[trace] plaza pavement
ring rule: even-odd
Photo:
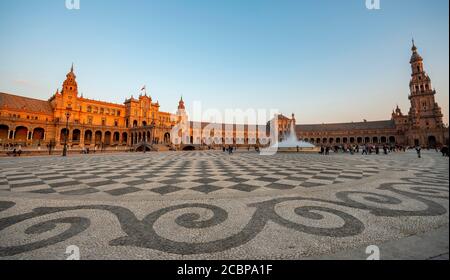
[[[367,245],[379,246],[381,259],[448,259],[449,160],[434,152],[425,152],[421,160],[412,152],[365,156],[341,154],[326,156],[312,154],[282,153],[272,156],[261,156],[253,152],[240,152],[230,155],[217,151],[196,151],[192,152],[133,153],[60,157],[0,158],[0,259],[65,259],[67,246],[74,245],[80,249],[82,259],[365,259]]]

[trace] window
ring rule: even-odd
[[[106,126],[106,119],[103,118],[102,121],[102,126]]]
[[[93,121],[93,117],[92,116],[88,116],[87,124],[88,123],[90,125],[92,125]]]
[[[90,106],[87,107],[87,112],[90,113],[92,112],[92,107]]]
[[[100,114],[104,114],[104,108],[100,108]]]
[[[121,115],[121,111],[119,109],[117,112],[117,116],[120,116]]]
[[[115,120],[114,122],[114,126],[117,127],[118,125],[118,120]]]

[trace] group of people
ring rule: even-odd
[[[321,149],[319,153],[322,155],[329,155],[332,150],[335,153],[339,153],[340,151],[344,152],[342,153],[359,154],[360,150],[362,151],[362,155],[367,155],[375,153],[376,154],[380,154],[382,150],[385,155],[386,155],[392,152],[398,151],[405,151],[405,149],[391,146],[387,145],[379,146],[366,145],[362,146],[356,145],[348,145],[350,146],[342,147],[336,146],[332,147],[328,146],[321,146]]]
[[[329,155],[332,150],[334,153],[338,153],[341,151],[344,153],[359,154],[360,150],[362,151],[362,155],[380,154],[382,153],[386,155],[393,152],[406,152],[407,148],[403,146],[395,146],[385,145],[381,146],[373,145],[366,145],[362,146],[356,145],[349,145],[351,146],[342,147],[336,146],[332,147],[328,146],[321,146],[319,154],[324,155]],[[441,152],[444,157],[449,157],[449,146],[444,146],[440,149],[436,148],[436,152]],[[423,157],[422,156],[422,147],[419,146],[415,147],[411,147],[407,149],[415,149],[419,158]]]
[[[223,151],[224,153],[227,152],[231,155],[232,153],[233,155],[233,152],[237,150],[237,147],[229,146],[227,147],[223,146]]]
[[[436,152],[438,152],[442,153],[442,156],[445,157],[449,157],[449,147],[447,146],[443,146],[441,149],[437,148],[435,148]],[[417,153],[419,159],[420,158],[422,157],[422,152],[421,154],[422,148],[423,147],[417,146],[415,149]]]
[[[10,153],[9,151],[8,155],[12,155],[14,157],[18,156],[20,157],[22,153],[22,150],[20,146],[18,147],[20,148],[14,148]]]

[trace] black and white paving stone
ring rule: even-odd
[[[193,152],[142,153],[91,155],[67,157],[0,158],[0,259],[66,259],[65,249],[71,245],[79,246],[82,259],[271,259],[360,258],[365,256],[360,251],[370,245],[378,245],[392,259],[433,259],[448,256],[449,161],[438,153],[425,151],[422,160],[413,152],[366,156],[356,155],[277,154],[273,156],[261,156],[255,153],[240,152],[230,155],[217,151]],[[429,242],[421,246],[420,239]]]
[[[310,188],[358,180],[378,174],[381,167],[373,163],[352,165],[352,161],[341,159],[333,161],[333,167],[328,160],[317,155],[308,155],[296,156],[284,154],[265,158],[255,153],[239,153],[231,156],[218,152],[193,152],[192,154],[180,153],[125,155],[111,155],[91,157],[81,157],[65,159],[61,158],[39,158],[37,165],[28,163],[31,159],[25,160],[19,166],[4,164],[0,165],[3,169],[0,175],[0,189],[15,192],[25,192],[46,194],[53,193],[68,195],[88,195],[102,192],[114,196],[150,194],[166,195],[178,192],[208,194],[221,191],[253,192],[264,189],[287,190],[298,188]]]

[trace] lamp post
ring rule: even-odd
[[[67,139],[69,134],[68,132],[69,126],[69,122],[70,114],[68,111],[66,114],[66,125],[65,138],[63,152],[63,157],[66,157],[67,155]]]

